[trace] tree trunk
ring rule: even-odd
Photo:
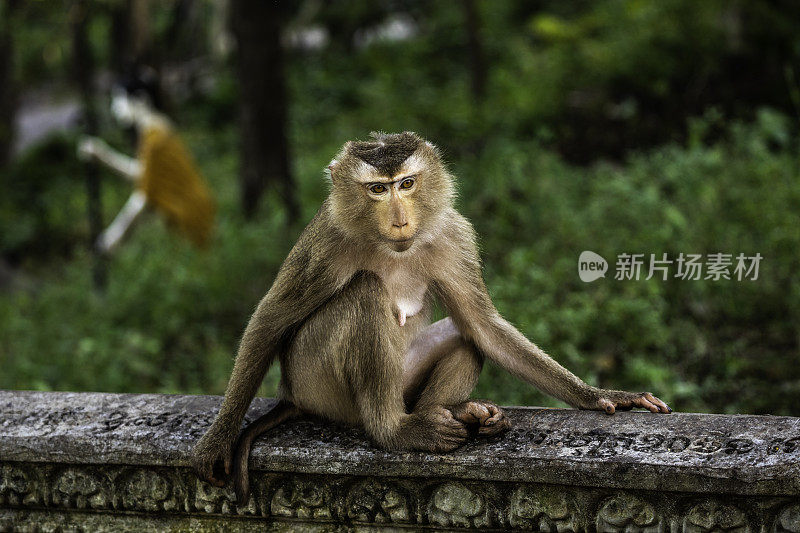
[[[287,131],[287,99],[283,69],[283,52],[280,41],[280,31],[283,19],[283,11],[276,1],[232,0],[231,5],[231,23],[238,47],[237,62],[240,89],[241,137],[241,199],[243,211],[247,218],[251,218],[257,210],[259,200],[268,185],[277,187],[286,206],[290,220],[296,219],[298,211],[289,161]]]
[[[480,34],[480,19],[475,0],[462,0],[462,4],[464,11],[468,41],[469,57],[471,80],[471,87],[474,100],[478,103],[482,102],[485,94],[487,73],[483,43]]]
[[[13,45],[11,17],[18,5],[18,1],[8,1],[0,4],[0,169],[8,163],[14,139],[14,121],[17,101],[16,84],[14,79],[13,58]]]
[[[73,64],[75,80],[80,90],[83,101],[83,110],[85,125],[85,133],[91,135],[97,135],[97,118],[93,97],[94,93],[93,86],[94,60],[87,36],[86,31],[88,24],[90,6],[86,0],[73,0],[70,11],[70,19],[72,32]],[[90,237],[90,247],[93,253],[93,281],[96,289],[103,290],[107,281],[105,260],[95,246],[98,237],[102,229],[102,215],[100,183],[96,167],[92,164],[86,162],[84,169],[87,191],[87,201]]]
[[[147,64],[154,68],[158,67],[157,57],[153,50],[150,22],[150,5],[149,0],[122,0],[108,5],[108,13],[110,17],[109,37],[110,63],[111,67],[118,76],[130,75],[135,71],[135,67],[143,64]]]

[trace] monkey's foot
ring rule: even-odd
[[[455,419],[460,421],[472,428],[477,428],[477,434],[480,436],[492,436],[507,431],[511,426],[510,420],[505,415],[501,409],[495,403],[485,400],[469,400],[455,406],[450,409]]]
[[[613,414],[617,410],[629,410],[635,407],[643,408],[655,413],[662,413],[667,414],[672,412],[672,409],[664,402],[649,392],[633,393],[622,391],[604,390],[600,390],[596,405],[592,408],[599,410],[603,410],[606,414]]]
[[[418,425],[413,433],[412,440],[405,446],[412,449],[437,453],[449,452],[459,447],[467,440],[468,430],[465,424],[455,418],[447,408],[437,406],[420,412],[416,412],[412,414]]]

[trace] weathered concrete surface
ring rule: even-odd
[[[655,415],[645,412],[621,412],[611,417],[598,412],[560,409],[508,408],[514,430],[501,437],[474,440],[451,454],[387,453],[372,446],[358,429],[307,420],[288,422],[254,447],[252,466],[259,470],[328,474],[435,477],[576,484],[574,485],[742,494],[771,494],[800,495],[800,418],[764,416],[731,416],[692,414]],[[220,397],[200,396],[15,392],[0,392],[0,459],[8,461],[39,462],[62,462],[74,464],[120,464],[188,466],[191,447],[211,423],[221,401]],[[247,418],[256,417],[271,407],[273,400],[257,399]]]
[[[144,522],[156,529],[216,529],[223,515],[252,526],[254,519],[267,520],[271,528],[337,529],[341,523],[366,527],[514,528],[565,531],[800,531],[800,418],[623,412],[610,417],[600,413],[558,409],[508,408],[514,427],[503,437],[474,440],[451,454],[389,453],[374,448],[360,430],[309,420],[290,421],[260,441],[253,451],[253,495],[247,506],[237,507],[229,489],[216,489],[198,481],[188,466],[191,447],[210,424],[222,398],[203,396],[88,394],[0,391],[0,529],[24,529],[20,524],[85,522],[90,530],[136,530]],[[253,419],[271,406],[273,400],[257,399],[247,418]]]

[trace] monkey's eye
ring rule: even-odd
[[[403,190],[407,190],[412,188],[413,187],[415,183],[415,179],[412,177],[410,177],[405,179],[400,183],[399,188]]]
[[[385,185],[381,184],[377,183],[379,184],[373,184],[368,187],[368,188],[372,193],[377,194],[382,194],[386,192],[387,191],[387,187]]]

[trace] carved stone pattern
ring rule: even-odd
[[[690,494],[614,490],[538,484],[401,478],[375,478],[254,472],[251,478],[252,496],[245,506],[238,506],[231,488],[217,488],[201,481],[187,468],[110,466],[81,466],[28,463],[0,463],[0,531],[6,531],[1,511],[63,513],[126,513],[138,516],[209,517],[229,515],[253,519],[272,519],[324,523],[348,523],[380,526],[403,525],[430,526],[453,529],[508,528],[562,533],[584,531],[642,533],[683,532],[781,532],[800,533],[800,500],[786,497],[701,497]]]
[[[132,415],[124,410],[118,409],[104,414],[96,420],[92,420],[92,426],[91,431],[95,434],[102,435],[123,428],[157,428],[174,432],[179,431],[192,437],[199,438],[211,424],[213,420],[213,415],[208,413],[188,413],[169,411],[162,411],[142,412]],[[250,418],[246,416],[243,424],[249,423]]]
[[[18,506],[41,505],[43,502],[43,494],[37,489],[44,486],[44,482],[39,475],[39,471],[31,469],[27,469],[10,464],[0,465],[0,507],[13,506]]]
[[[485,497],[469,488],[463,484],[454,482],[447,482],[434,487],[428,502],[428,519],[431,524],[448,527],[473,528],[487,527],[489,523],[487,507]]]
[[[522,529],[551,532],[570,532],[579,530],[577,520],[578,513],[576,503],[569,495],[553,487],[539,487],[528,485],[523,485],[516,489],[511,497],[509,524],[516,529]]]
[[[548,430],[540,431],[516,428],[506,438],[522,438],[526,444],[568,450],[575,456],[601,457],[618,455],[628,451],[652,454],[723,455],[744,455],[752,453],[783,454],[800,456],[800,435],[790,434],[764,442],[748,438],[742,438],[720,432],[711,432],[705,435],[687,434],[672,431],[665,433],[641,431],[614,433],[599,430],[577,431]],[[122,405],[98,416],[96,409],[78,405],[57,409],[35,409],[28,411],[0,412],[0,428],[25,427],[41,436],[50,434],[58,429],[60,423],[78,423],[88,432],[101,436],[126,429],[132,428],[182,434],[191,437],[200,437],[213,420],[213,413],[163,409],[138,410]],[[251,418],[249,414],[244,423]]]
[[[743,533],[751,531],[750,527],[744,512],[732,505],[725,504],[714,500],[707,500],[690,508],[684,519],[682,531],[686,533],[724,532]]]
[[[628,452],[670,455],[745,455],[763,450],[768,454],[797,454],[800,450],[800,436],[772,440],[768,443],[760,443],[751,439],[733,437],[725,434],[691,435],[633,432],[613,433],[597,430],[582,432],[566,432],[547,430],[523,435],[528,442],[538,446],[563,449],[569,451],[570,455],[577,457],[612,457]]]
[[[58,507],[64,507],[78,509],[103,509],[109,507],[108,497],[111,492],[108,484],[108,480],[101,471],[70,467],[66,467],[62,470],[58,470],[49,477],[48,484],[51,489],[50,498],[51,505]]]
[[[598,511],[596,519],[597,533],[614,533],[618,532],[633,533],[663,533],[666,529],[665,522],[653,505],[646,501],[632,495],[623,493],[606,500]]]
[[[786,532],[791,533],[800,533],[800,504],[796,504],[787,506],[780,511],[777,517],[774,525],[772,531],[776,533],[782,533]]]
[[[303,519],[331,519],[331,497],[329,488],[326,484],[296,479],[288,478],[284,483],[280,484],[270,500],[270,509],[272,514],[278,516]]]
[[[371,480],[366,480],[354,484],[347,494],[345,504],[348,518],[353,521],[367,523],[408,523],[412,521],[410,498],[407,491],[398,485]]]

